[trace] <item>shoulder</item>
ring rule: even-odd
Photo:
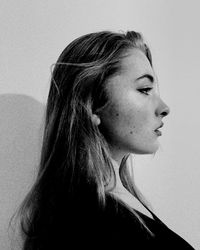
[[[133,213],[126,207],[125,206],[114,199],[108,197],[106,202],[106,206],[104,210],[102,212],[102,217],[103,219],[100,224],[103,228],[104,226],[104,231],[114,240],[119,243],[120,241],[124,242],[124,240],[131,239],[137,242],[148,240],[150,236],[149,235],[148,231],[144,227],[134,213]]]

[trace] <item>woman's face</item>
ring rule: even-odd
[[[101,113],[100,117],[103,128],[104,134],[110,146],[112,155],[118,158],[123,156],[128,153],[143,154],[151,154],[156,152],[159,146],[158,138],[161,134],[161,132],[157,130],[162,124],[162,118],[169,113],[169,108],[161,99],[157,92],[157,82],[155,74],[145,54],[140,49],[131,49],[125,58],[122,59],[122,71],[120,74],[113,77],[108,81],[107,90],[110,101],[110,105]]]

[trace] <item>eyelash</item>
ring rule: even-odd
[[[153,88],[148,87],[146,88],[139,89],[139,92],[143,93],[141,94],[149,95],[149,93],[152,89]]]

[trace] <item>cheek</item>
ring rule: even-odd
[[[126,106],[121,103],[118,105],[113,105],[109,108],[104,117],[104,123],[106,128],[111,136],[116,138],[111,138],[114,140],[121,139],[124,137],[125,141],[130,135],[132,136],[136,136],[140,134],[145,132],[144,128],[147,127],[149,113],[147,109],[147,108],[142,107],[138,107],[138,106],[130,102],[131,103],[126,103]]]
[[[124,110],[120,110],[122,111],[117,113],[119,113],[118,118],[120,119],[116,120],[116,124],[120,124],[120,128],[128,135],[139,134],[144,132],[144,128],[147,128],[147,124],[149,119],[149,113],[147,109],[143,107],[139,107],[132,105],[132,108],[128,107]]]

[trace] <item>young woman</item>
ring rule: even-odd
[[[161,134],[160,128],[164,125],[162,120],[169,112],[169,108],[162,100],[157,92],[157,80],[153,68],[150,50],[144,42],[140,33],[132,31],[125,34],[105,31],[85,35],[75,40],[64,49],[54,66],[46,109],[46,117],[39,173],[36,182],[21,206],[20,210],[21,230],[24,242],[23,250],[50,249],[111,249],[122,247],[132,249],[193,249],[187,242],[168,228],[150,209],[135,185],[127,160],[133,154],[154,154],[159,147],[158,138]]]

